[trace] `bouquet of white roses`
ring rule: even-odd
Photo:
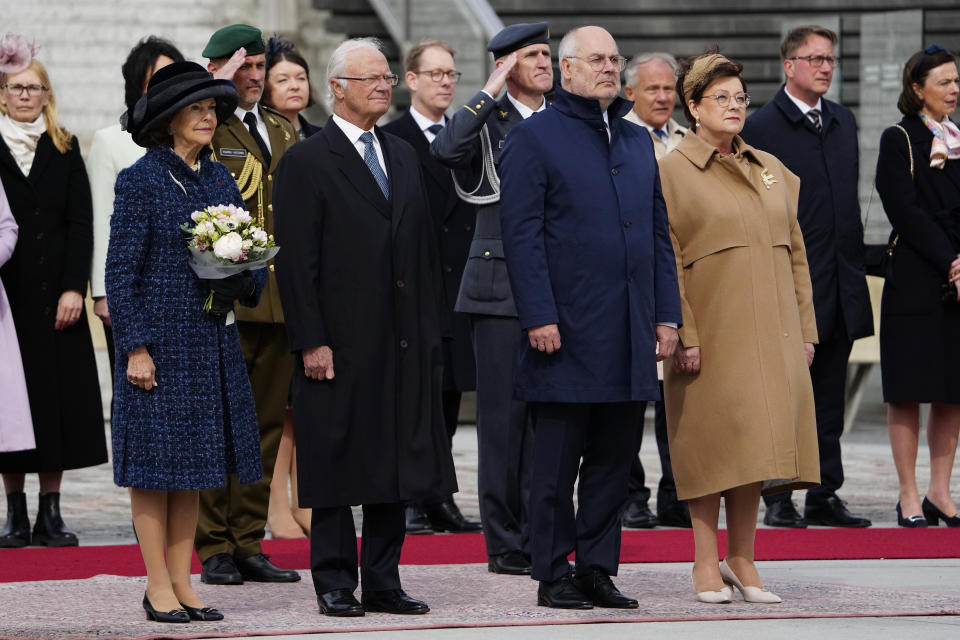
[[[245,210],[232,204],[210,206],[200,211],[195,211],[190,215],[192,222],[186,222],[180,227],[188,237],[187,246],[192,253],[191,267],[200,279],[217,280],[262,267],[280,250],[262,228],[253,224],[253,217]],[[214,294],[212,290],[204,305],[204,311],[211,311]]]

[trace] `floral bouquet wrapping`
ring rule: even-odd
[[[192,256],[191,267],[200,279],[219,280],[247,271],[263,267],[280,250],[262,228],[253,224],[253,217],[245,210],[231,204],[210,206],[200,211],[195,211],[190,215],[192,222],[185,222],[180,228],[189,236],[187,244]],[[212,290],[204,305],[204,310],[210,312],[214,294]]]

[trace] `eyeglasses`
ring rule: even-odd
[[[839,57],[816,55],[809,55],[807,56],[796,56],[788,58],[790,60],[806,60],[812,68],[820,68],[826,61],[830,66],[835,68],[841,62]]]
[[[2,87],[7,90],[11,95],[22,96],[25,91],[29,97],[37,97],[49,89],[43,85],[35,84],[28,85],[16,84],[6,84]]]
[[[399,82],[399,77],[394,74],[385,74],[383,75],[372,75],[361,77],[357,77],[337,76],[336,79],[351,80],[357,81],[366,84],[372,84],[377,83],[381,80],[392,86],[397,86]]]
[[[716,94],[714,95],[705,95],[701,98],[710,98],[716,100],[717,104],[720,108],[725,108],[729,105],[731,96],[724,94]],[[738,106],[746,107],[750,105],[751,100],[749,95],[745,93],[740,93],[733,97]]]
[[[592,70],[599,72],[603,70],[608,59],[617,73],[621,72],[625,66],[626,60],[623,56],[615,55],[609,57],[601,55],[594,55],[589,57],[571,56],[564,56],[567,58],[585,60]]]
[[[454,83],[458,83],[462,76],[462,73],[457,71],[445,71],[437,69],[434,70],[415,72],[418,75],[427,75],[434,82],[440,82],[444,77]]]

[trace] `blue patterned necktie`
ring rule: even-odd
[[[427,132],[428,131],[436,136],[443,128],[444,125],[440,124],[433,124],[427,128]]]
[[[654,129],[653,132],[659,139],[664,140],[667,136],[666,132],[661,129]]]
[[[373,134],[370,132],[364,132],[358,139],[365,144],[364,153],[364,160],[381,190],[385,198],[389,200],[390,195],[388,179],[384,171],[379,162],[377,154],[373,144]]]

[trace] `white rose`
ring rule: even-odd
[[[235,232],[231,232],[224,235],[216,241],[213,245],[214,254],[219,258],[234,261],[238,260],[241,255],[243,241],[240,235]]]

